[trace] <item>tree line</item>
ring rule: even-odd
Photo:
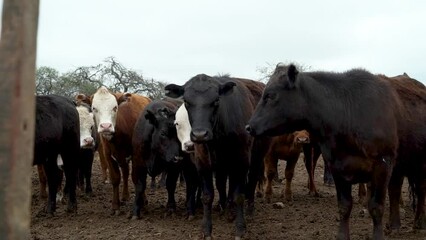
[[[87,66],[79,67],[74,70],[65,73],[61,73],[54,68],[45,66],[39,67],[36,71],[36,95],[56,94],[73,98],[75,96],[80,93],[88,95],[94,94],[99,87],[104,86],[114,92],[126,92],[142,94],[153,99],[159,99],[164,97],[164,87],[167,83],[152,79],[144,78],[142,74],[127,68],[113,57],[108,57],[100,64],[93,66]]]

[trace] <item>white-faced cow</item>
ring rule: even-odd
[[[119,214],[119,187],[121,178],[120,167],[123,177],[123,187],[122,200],[126,202],[129,198],[128,182],[129,172],[129,167],[128,162],[132,155],[132,137],[135,124],[140,114],[145,107],[151,100],[146,97],[128,93],[118,93],[112,94],[106,87],[100,87],[93,96],[92,101],[92,108],[95,118],[96,127],[98,132],[101,136],[101,144],[103,153],[107,163],[113,189],[112,208],[113,214]]]
[[[198,185],[198,177],[195,166],[190,160],[188,154],[181,151],[174,124],[176,110],[182,102],[171,99],[157,100],[147,105],[136,123],[133,138],[133,144],[132,179],[135,185],[135,200],[133,212],[133,218],[138,218],[140,215],[140,211],[145,201],[145,193],[147,172],[152,178],[164,172],[167,172],[166,182],[166,186],[168,194],[167,211],[172,212],[176,211],[176,202],[174,196],[179,175],[182,171],[186,182],[187,212],[189,218],[194,217],[195,207],[195,193]]]
[[[422,202],[415,220],[416,226],[425,228],[424,202],[425,170],[425,146],[417,143],[426,141],[426,113],[426,93],[417,87],[403,86],[391,81],[386,81],[364,70],[356,69],[341,73],[317,72],[299,73],[294,65],[286,66],[278,65],[270,79],[255,112],[249,122],[247,129],[253,135],[276,135],[306,128],[319,142],[324,159],[328,162],[335,182],[340,216],[340,222],[337,239],[349,239],[349,219],[352,207],[351,185],[360,182],[370,182],[372,193],[368,202],[368,208],[374,224],[373,239],[384,239],[382,219],[388,184],[391,203],[391,228],[399,228],[398,206],[403,174],[413,177],[411,183]],[[391,179],[391,175],[395,165],[396,166]]]
[[[253,206],[255,188],[257,181],[261,174],[263,159],[267,147],[255,141],[246,132],[244,127],[252,113],[264,87],[262,83],[250,80],[226,77],[212,77],[204,74],[200,74],[192,78],[182,86],[171,84],[165,87],[168,97],[183,97],[192,129],[190,135],[192,142],[200,146],[195,148],[195,162],[199,173],[203,181],[203,196],[204,214],[202,228],[206,239],[211,238],[212,229],[211,212],[214,195],[213,182],[213,171],[215,171],[217,189],[219,193],[219,202],[223,207],[227,203],[236,207],[236,237],[240,238],[245,232],[246,226],[243,211],[244,199],[246,194],[251,206]],[[229,186],[228,197],[226,197],[226,182],[229,175]],[[249,180],[247,185],[247,176]]]
[[[34,156],[33,165],[43,165],[47,179],[48,189],[48,197],[47,210],[48,214],[54,214],[56,207],[56,196],[60,178],[59,169],[57,164],[57,160],[59,153],[63,158],[63,167],[66,179],[66,184],[68,191],[68,204],[67,211],[74,212],[77,210],[77,204],[75,191],[76,187],[77,163],[80,147],[79,118],[78,113],[72,100],[66,98],[61,96],[53,95],[36,96],[36,120],[35,135]]]

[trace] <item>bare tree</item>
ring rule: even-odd
[[[151,79],[145,79],[142,74],[125,67],[113,57],[109,57],[101,64],[93,66],[84,66],[76,68],[75,70],[61,75],[55,69],[47,67],[40,67],[37,71],[37,94],[57,94],[65,96],[72,97],[79,93],[83,93],[87,95],[93,94],[99,87],[104,86],[114,92],[125,92],[136,93],[148,96],[152,99],[158,99],[164,97],[164,89],[165,83]]]

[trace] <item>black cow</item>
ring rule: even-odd
[[[68,204],[67,211],[71,212],[75,212],[77,208],[76,193],[75,194],[77,169],[77,161],[80,148],[79,115],[72,100],[56,95],[49,95],[45,96],[36,96],[36,120],[34,154],[33,165],[43,165],[46,173],[49,191],[48,194],[47,213],[53,214],[56,208],[56,194],[60,178],[60,174],[57,162],[58,154],[61,154],[63,161],[63,167],[66,179],[66,184],[68,191]]]
[[[198,179],[196,169],[189,158],[189,154],[181,152],[180,143],[177,137],[176,129],[174,125],[175,113],[179,106],[183,102],[174,100],[157,100],[148,104],[137,121],[135,126],[132,143],[134,152],[132,163],[132,179],[135,186],[135,199],[133,211],[133,219],[140,217],[140,211],[145,201],[146,178],[148,173],[151,177],[155,177],[165,171],[167,173],[166,178],[166,186],[168,194],[167,211],[172,212],[176,211],[175,193],[177,180],[182,171],[185,179],[187,196],[187,211],[189,219],[193,217],[195,210],[195,195],[198,185]]]
[[[213,77],[203,74],[199,74],[188,81],[182,86],[171,84],[165,87],[167,96],[176,98],[183,96],[189,119],[192,128],[191,133],[191,140],[196,144],[195,151],[195,162],[203,183],[203,196],[204,214],[202,224],[205,239],[211,238],[212,229],[211,212],[214,195],[213,180],[213,171],[215,171],[216,185],[219,195],[219,203],[223,206],[226,200],[226,180],[229,175],[229,185],[228,204],[235,205],[236,219],[236,238],[240,238],[245,232],[246,226],[243,212],[244,200],[246,191],[249,202],[253,205],[255,188],[258,179],[263,172],[262,163],[268,146],[260,141],[256,141],[245,131],[244,127],[261,95],[264,84],[250,80],[226,77]],[[247,185],[247,175],[250,180]]]
[[[278,64],[265,89],[262,97],[246,129],[253,135],[274,135],[292,132],[296,130],[305,129],[319,141],[323,157],[330,167],[335,182],[340,216],[340,224],[337,239],[349,239],[349,219],[352,207],[352,201],[351,190],[352,184],[360,182],[371,182],[371,195],[368,206],[369,211],[373,219],[374,227],[373,235],[375,239],[384,239],[382,221],[386,196],[386,191],[396,159],[398,144],[398,120],[400,116],[400,104],[397,94],[391,86],[374,75],[364,70],[356,69],[341,73],[317,72],[299,73],[294,65],[284,66]]]

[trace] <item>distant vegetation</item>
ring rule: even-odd
[[[158,99],[164,97],[164,87],[166,83],[150,79],[144,78],[142,74],[125,67],[113,57],[109,57],[102,63],[95,66],[82,66],[66,73],[59,73],[55,68],[44,66],[38,68],[36,74],[36,95],[57,94],[70,97],[74,97],[76,94],[83,93],[87,95],[92,95],[101,86],[105,86],[113,92],[123,92],[138,93],[149,97],[152,99]]]

